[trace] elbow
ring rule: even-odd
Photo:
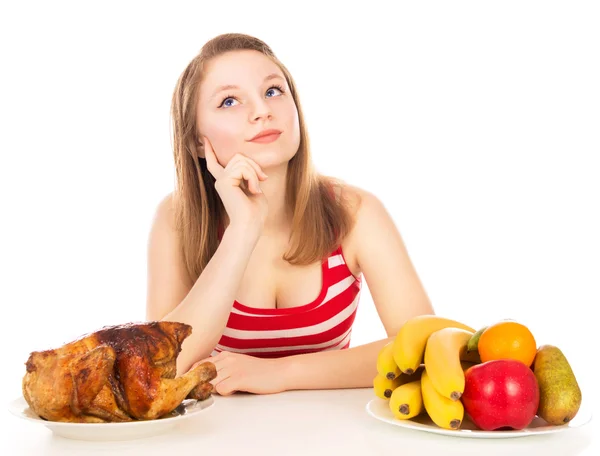
[[[164,307],[153,305],[147,305],[146,310],[146,321],[168,321],[171,317],[172,310],[170,311],[164,309]]]

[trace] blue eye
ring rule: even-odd
[[[236,101],[233,97],[229,96],[222,101],[222,102],[219,107],[230,107],[233,105],[229,103],[228,102],[228,101],[232,101],[230,102]]]
[[[274,85],[267,90],[267,94],[272,91],[276,90],[283,94],[283,88],[279,86],[275,85]]]
[[[275,91],[279,91],[279,95],[284,93],[283,87],[276,85],[272,85],[266,92],[268,98],[272,98],[278,95]],[[233,106],[232,102],[237,101],[233,95],[226,96],[218,107],[219,108],[224,108],[222,107],[228,108]],[[268,93],[274,93],[269,96]]]

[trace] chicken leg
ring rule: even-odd
[[[154,419],[163,415],[175,409],[188,395],[195,388],[200,385],[210,385],[209,381],[216,378],[217,374],[215,365],[209,362],[205,362],[191,369],[186,373],[174,379],[161,379],[158,386],[157,394],[149,409],[141,413],[132,408],[133,414],[137,419]]]

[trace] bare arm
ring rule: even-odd
[[[248,232],[242,233],[230,227],[225,231],[220,245],[205,269],[195,283],[191,283],[185,270],[179,242],[172,221],[172,202],[170,197],[162,201],[157,211],[150,234],[148,249],[148,277],[147,310],[146,315],[148,320],[165,320],[186,323],[192,325],[192,333],[184,342],[177,360],[177,371],[178,375],[187,371],[195,361],[208,357],[220,338],[227,322],[237,289],[257,240],[259,236],[249,236]]]
[[[215,178],[215,187],[229,217],[229,224],[215,253],[196,281],[192,285],[184,265],[182,250],[174,225],[172,197],[165,199],[160,205],[150,234],[148,258],[148,287],[147,318],[182,322],[192,326],[192,333],[184,342],[177,360],[177,375],[184,373],[198,360],[207,357],[218,342],[225,328],[240,283],[252,253],[260,236],[268,210],[268,205],[259,183],[268,177],[254,161],[240,154],[233,156],[225,166],[221,165],[208,138],[202,137],[201,155],[205,157],[208,170]],[[198,226],[198,230],[205,228]]]
[[[357,247],[358,262],[366,280],[379,316],[388,336],[395,336],[403,324],[408,320],[418,315],[435,313],[429,298],[411,260],[399,230],[383,204],[378,198],[367,192],[358,190],[362,199],[362,204],[359,211],[356,229],[351,233],[352,241]]]
[[[318,352],[277,359],[276,362],[282,363],[281,370],[283,377],[284,390],[331,389],[358,388],[373,386],[373,378],[377,375],[376,362],[378,353],[385,344],[394,338],[389,338],[380,340],[347,349]]]
[[[376,359],[380,349],[389,341],[393,340],[401,326],[409,319],[419,314],[434,314],[434,310],[413,266],[399,232],[382,203],[374,196],[366,192],[358,191],[363,201],[357,214],[357,224],[350,235],[349,242],[355,244],[359,264],[367,282],[379,315],[387,334],[387,338],[344,350],[321,352],[293,356],[276,360],[281,364],[284,379],[284,389],[317,389],[369,387],[377,373]]]

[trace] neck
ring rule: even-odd
[[[282,166],[265,169],[265,173],[269,176],[267,180],[260,182],[261,188],[268,202],[268,214],[265,223],[264,230],[266,233],[273,232],[279,232],[288,228],[291,223],[291,214],[288,213],[285,200],[287,185],[287,178],[288,164],[284,163]]]
[[[261,189],[268,203],[268,213],[263,230],[263,234],[271,234],[280,233],[283,231],[288,231],[291,227],[291,214],[288,213],[285,202],[285,197],[287,185],[287,163],[278,167],[274,167],[263,170],[268,176],[267,180],[259,182]],[[225,213],[225,227],[229,224],[228,216]]]

